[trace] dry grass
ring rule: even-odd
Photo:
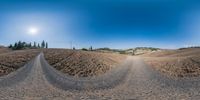
[[[83,77],[94,76],[99,75],[105,73],[112,68],[120,63],[124,60],[126,56],[121,55],[117,54],[101,53],[96,52],[80,51],[76,51],[60,49],[49,49],[45,51],[44,50],[45,56],[45,57],[50,64],[58,70],[62,71],[61,72],[69,74],[69,75]]]
[[[12,50],[8,48],[2,47],[0,47],[0,54],[7,53],[11,52]]]
[[[189,48],[191,49],[175,50],[168,50],[157,52],[151,53],[153,54],[143,55],[143,58],[144,56],[146,62],[157,70],[161,71],[160,72],[165,74],[169,76],[176,77],[195,77],[200,75],[200,49],[198,48]]]
[[[15,51],[3,53],[0,56],[0,76],[2,76],[10,73],[11,72],[15,71],[16,70],[24,65],[38,54],[39,54],[39,50],[18,50],[20,51]]]

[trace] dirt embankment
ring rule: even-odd
[[[6,75],[9,74],[9,73],[14,71],[21,67],[25,66],[24,65],[38,54],[39,54],[40,50],[19,50],[17,51],[13,51],[2,53],[0,55],[0,76]]]
[[[196,77],[200,75],[200,48],[187,48],[189,49],[177,50],[166,50],[152,53],[147,55],[143,55],[147,64],[151,65],[153,67],[157,70],[158,70],[162,73],[163,73],[168,76],[177,77]]]
[[[50,64],[58,70],[62,71],[61,72],[69,74],[69,75],[83,77],[94,76],[99,75],[105,73],[109,70],[116,66],[125,60],[126,56],[118,54],[101,53],[95,52],[83,51],[79,51],[63,49],[47,49],[49,50],[45,50],[44,53],[46,59],[49,63]]]

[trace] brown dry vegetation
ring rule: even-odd
[[[18,50],[20,51],[16,51],[4,52],[5,53],[1,52],[0,55],[0,76],[2,76],[10,73],[11,72],[15,71],[16,70],[24,65],[38,54],[39,54],[40,51],[38,50]]]
[[[144,56],[146,62],[157,70],[158,70],[166,75],[174,77],[195,77],[200,75],[200,48],[187,48],[189,49],[177,50],[165,50],[156,52],[149,54],[143,55],[143,58]]]
[[[70,75],[75,76],[85,77],[98,75],[102,74],[106,72],[123,61],[124,59],[125,61],[126,56],[118,54],[102,53],[85,51],[81,51],[62,49],[47,49],[49,50],[44,50],[45,57],[46,59],[49,63],[50,64],[58,70],[59,70],[64,73],[66,73]]]
[[[0,47],[0,54],[11,52],[12,50],[8,48],[2,47]]]

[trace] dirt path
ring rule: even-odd
[[[26,79],[11,86],[8,86],[0,88],[0,98],[3,99],[18,99],[20,100],[25,99],[23,100],[32,99],[47,99],[56,98],[63,99],[63,96],[66,96],[67,98],[67,95],[59,96],[61,95],[61,91],[53,87],[48,83],[44,77],[44,75],[41,67],[40,60],[40,55],[36,57],[34,61],[30,66],[32,66],[31,72],[30,72],[26,78]],[[16,72],[19,73],[21,72]],[[14,74],[17,75],[19,74]],[[26,65],[25,67],[27,67]]]
[[[137,57],[129,57],[124,64],[120,65],[121,67],[117,69],[111,71],[104,75],[98,77],[88,78],[76,78],[65,75],[57,71],[49,66],[44,59],[42,54],[41,54],[23,68],[27,70],[28,74],[24,74],[27,77],[20,78],[20,80],[16,80],[20,77],[24,75],[19,73],[23,71],[22,69],[15,72],[9,75],[9,77],[0,78],[0,99],[17,99],[21,100],[26,99],[24,100],[30,99],[39,100],[48,99],[52,100],[53,99],[59,100],[82,99],[140,99],[138,100],[145,99],[150,99],[148,100],[159,99],[157,100],[164,99],[200,99],[200,94],[199,96],[200,91],[198,83],[200,83],[199,79],[193,80],[175,80],[169,79],[161,75],[153,70],[149,67],[145,65],[142,59]],[[5,85],[5,78],[7,83],[12,82],[14,83],[12,84]],[[7,80],[9,79],[12,80],[12,81]],[[15,78],[11,77],[15,76]]]

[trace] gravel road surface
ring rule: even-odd
[[[5,100],[5,99],[14,100],[69,100],[74,99],[78,100],[83,99],[100,99],[98,100],[107,99],[116,99],[125,100],[129,99],[144,100],[165,100],[183,99],[183,100],[193,99],[195,100],[200,99],[200,89],[198,88],[200,84],[199,78],[193,79],[181,79],[173,80],[161,75],[143,62],[142,58],[136,57],[128,57],[126,61],[118,67],[101,76],[95,77],[84,78],[72,77],[61,73],[57,71],[46,62],[44,58],[42,53],[26,65],[17,71],[10,74],[6,76],[0,78],[0,99]]]

